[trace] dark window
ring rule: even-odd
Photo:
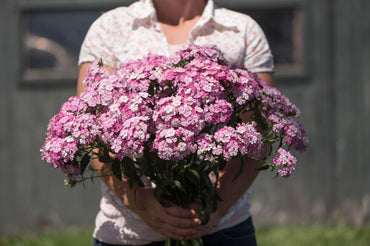
[[[303,23],[301,10],[292,7],[290,8],[277,8],[253,10],[247,10],[243,11],[257,21],[261,27],[263,29],[268,40],[273,54],[277,73],[280,74],[299,74],[303,73]]]
[[[92,23],[101,13],[98,11],[31,11],[24,14],[24,40],[23,45],[24,53],[23,65],[24,75],[24,79],[28,80],[39,79],[44,79],[75,78],[77,75],[77,62],[79,50],[83,40],[89,27]]]

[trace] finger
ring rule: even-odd
[[[167,215],[166,218],[161,218],[168,224],[174,227],[183,228],[193,228],[195,229],[201,225],[202,221],[198,218],[191,217],[191,218],[178,217],[170,215]]]
[[[193,209],[185,209],[175,205],[172,206],[167,208],[166,211],[169,215],[177,217],[186,218],[196,218],[197,216],[197,214],[195,210]]]
[[[197,212],[197,214],[199,214],[201,210],[201,202],[198,200],[194,202],[189,205],[189,209],[193,210]]]

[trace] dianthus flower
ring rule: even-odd
[[[297,160],[296,159],[291,153],[282,148],[279,148],[277,152],[278,152],[276,156],[274,157],[273,162],[278,168],[278,174],[283,177],[289,177],[291,174],[295,169]]]

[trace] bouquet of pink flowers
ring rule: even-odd
[[[146,185],[143,178],[155,184],[154,195],[165,207],[172,203],[185,207],[197,200],[201,202],[201,216],[207,218],[216,209],[217,203],[220,199],[216,191],[218,174],[232,158],[253,158],[265,163],[261,169],[277,170],[277,175],[288,177],[295,168],[296,158],[291,154],[291,150],[305,151],[308,144],[307,136],[298,119],[300,112],[290,101],[275,88],[269,86],[254,74],[244,69],[234,68],[227,63],[221,52],[214,47],[202,47],[191,45],[171,58],[150,54],[146,57],[120,66],[113,74],[109,74],[102,66],[102,62],[97,60],[92,63],[84,80],[85,91],[79,96],[71,97],[62,107],[59,113],[50,120],[45,143],[41,149],[41,158],[55,168],[60,168],[67,177],[67,183],[73,185],[88,178],[85,174],[91,158],[96,155],[101,161],[112,163],[112,173],[121,180],[123,174],[129,178],[130,185]],[[263,155],[263,147],[265,143],[271,144],[270,153]],[[246,113],[250,115],[249,121],[243,122],[240,116]],[[216,177],[216,181],[211,181],[210,176],[211,172]],[[188,244],[200,243],[196,240]]]

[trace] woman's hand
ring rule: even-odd
[[[197,238],[205,236],[209,234],[216,225],[221,218],[222,216],[218,209],[213,213],[212,213],[207,224],[199,226],[196,231],[192,236],[192,238]]]
[[[147,225],[155,231],[164,235],[178,240],[183,239],[187,240],[195,238],[194,234],[198,232],[201,222],[194,209],[185,209],[175,205],[166,208],[159,203],[154,196],[152,187],[136,187],[136,190],[131,188],[127,177],[123,173],[122,180],[118,180],[111,172],[111,163],[103,163],[96,158],[90,161],[92,165],[96,170],[98,174],[103,181],[115,194],[122,202],[126,208],[138,215]]]
[[[141,187],[131,188],[127,177],[122,173],[122,180],[118,180],[116,176],[113,175],[112,171],[111,163],[104,163],[100,161],[97,155],[90,162],[102,180],[115,194],[122,202],[126,208],[138,215],[145,223],[155,231],[174,239],[190,239],[197,238],[193,235],[196,234],[201,224],[201,220],[199,219],[194,206],[190,209],[185,209],[175,205],[166,208],[160,204],[154,196],[153,188],[147,187]],[[111,159],[117,157],[113,154],[109,153]],[[93,152],[98,153],[99,149]]]
[[[155,231],[174,239],[181,240],[189,240],[198,237],[201,226],[201,221],[197,216],[195,209],[185,209],[175,205],[171,205],[170,207],[164,207],[154,197],[152,188],[145,187],[143,188],[137,188],[136,192],[136,201],[126,201],[125,206],[135,213],[150,227]]]

